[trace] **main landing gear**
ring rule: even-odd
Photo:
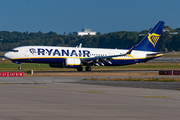
[[[77,69],[77,71],[83,71],[83,67],[82,66],[78,66]],[[89,66],[88,66],[84,69],[87,71],[91,71],[93,69]]]
[[[84,69],[87,71],[91,71],[93,69],[89,66],[88,66]]]
[[[77,69],[77,71],[83,71],[83,67],[82,66],[78,66]]]

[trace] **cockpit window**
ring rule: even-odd
[[[18,52],[18,50],[11,50],[11,52]]]

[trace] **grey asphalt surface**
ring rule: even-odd
[[[129,78],[129,76],[109,76],[111,77],[103,76],[66,76],[46,76],[44,77],[16,77],[18,78],[12,77],[1,77],[0,79],[0,83],[15,83],[13,84],[19,83],[24,84],[31,83],[35,84],[44,83],[69,83],[80,84],[97,85],[111,86],[124,87],[141,88],[166,89],[172,90],[176,90],[180,89],[180,82],[151,82],[133,81],[100,81],[84,80],[82,79],[99,78]],[[130,77],[133,78],[156,78],[156,76],[133,76],[135,77]],[[162,78],[160,77],[167,78],[179,78],[180,76],[157,76],[157,78]]]
[[[85,77],[17,77],[1,77],[0,80],[0,119],[5,120],[60,120],[90,120],[94,119],[99,120],[150,120],[157,120],[161,119],[166,120],[179,120],[180,116],[180,97],[179,90],[175,89],[155,89],[153,85],[153,89],[147,88],[143,88],[139,87],[129,86],[127,85],[138,85],[138,82],[130,82],[118,83],[125,86],[115,86],[107,85],[106,86],[107,82],[91,81],[87,81],[81,80]],[[180,84],[178,83],[166,83],[168,86],[172,84]],[[160,88],[164,83],[158,83]],[[147,84],[154,84],[156,83],[144,83]],[[117,83],[111,83],[114,84],[119,84]]]

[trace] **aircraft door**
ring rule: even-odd
[[[138,58],[137,53],[134,53],[134,61],[137,62],[138,62]]]
[[[24,48],[24,55],[25,57],[29,57],[29,53],[28,48]]]
[[[9,51],[10,59],[12,57],[12,53],[10,52]]]

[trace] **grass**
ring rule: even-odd
[[[156,82],[180,82],[180,78],[162,78],[164,77],[160,78],[155,78],[151,77],[153,78],[109,78],[111,79],[107,78],[92,78],[88,79],[86,78],[82,80],[89,80],[104,81],[141,81]]]
[[[180,65],[177,63],[173,63],[167,62],[169,63],[163,62],[149,62],[142,64],[142,63],[130,65],[122,66],[97,66],[99,67],[92,66],[92,70],[95,71],[99,71],[112,70],[180,70]],[[52,68],[47,64],[28,63],[22,63],[21,66],[23,71],[29,70],[31,69],[35,71],[76,71],[76,69],[72,68]],[[19,66],[18,64],[15,64],[8,60],[2,61],[4,60],[0,60],[0,71],[17,71]]]
[[[168,96],[143,96],[141,97],[148,98],[171,98]]]
[[[66,69],[60,68],[56,69],[58,68],[53,68],[49,67],[49,66],[48,64],[44,64],[30,63],[23,63],[21,64],[22,70],[22,71],[31,70],[31,69],[35,71],[57,71],[55,70],[59,71],[63,71],[68,69]],[[0,71],[16,71],[19,69],[16,69],[20,66],[17,64],[15,64],[10,61],[11,60],[6,60],[4,61],[0,60]],[[74,70],[76,69],[71,69]]]

